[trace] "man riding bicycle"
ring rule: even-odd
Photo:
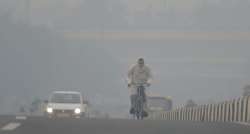
[[[146,65],[145,66],[144,60],[143,58],[139,58],[136,65],[134,65],[129,69],[128,74],[128,86],[130,90],[130,95],[131,105],[130,114],[134,114],[135,113],[135,109],[137,93],[137,85],[140,84],[145,84],[146,86],[150,86],[152,81],[152,76],[150,68]],[[144,107],[146,106],[146,95],[144,91],[143,95]],[[144,115],[147,116],[147,113],[144,109]]]

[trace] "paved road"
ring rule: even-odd
[[[65,119],[49,120],[45,118],[31,117],[26,118],[28,119],[16,119],[16,117],[12,117],[0,116],[0,124],[1,122],[0,134],[250,134],[250,126],[233,123],[206,123],[175,121],[148,121],[120,120],[112,120],[78,119]]]
[[[0,116],[0,128],[2,128],[2,126],[3,126],[7,123],[15,120],[16,119],[12,116]]]

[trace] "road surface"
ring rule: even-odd
[[[4,116],[0,116],[0,134],[250,134],[250,125],[245,124],[231,123],[205,123],[185,121],[162,121],[150,120],[142,121],[128,120],[114,119],[110,120],[106,119],[53,119],[55,120],[38,117],[28,117]]]

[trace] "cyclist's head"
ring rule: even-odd
[[[144,59],[143,58],[139,58],[137,62],[140,67],[143,67],[145,63],[144,64]]]

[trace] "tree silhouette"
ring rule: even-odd
[[[191,99],[187,101],[185,107],[188,108],[192,107],[196,107],[198,105]]]
[[[250,85],[246,85],[243,89],[243,96],[250,96]]]

